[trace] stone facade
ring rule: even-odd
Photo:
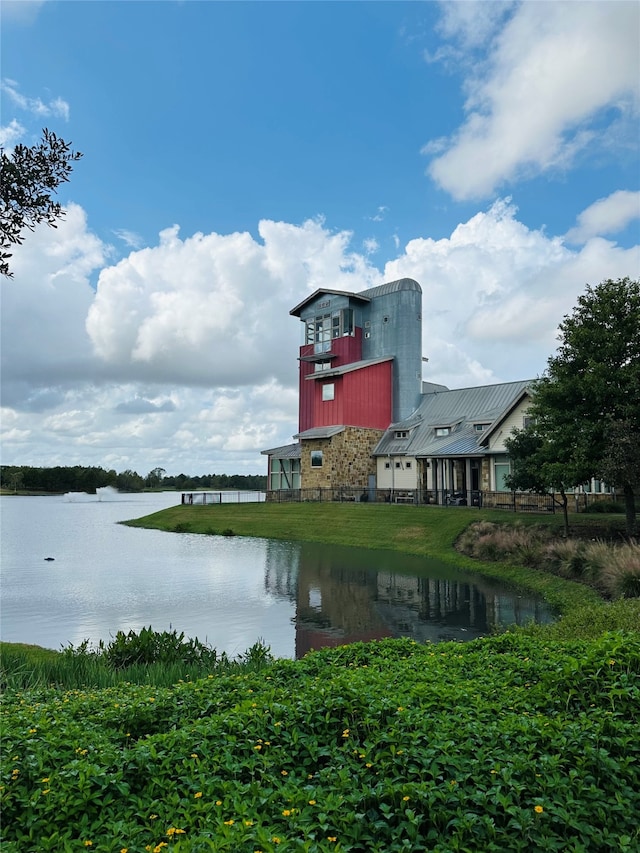
[[[301,444],[301,479],[304,489],[322,488],[327,489],[346,488],[367,488],[369,475],[376,475],[376,461],[371,454],[384,431],[355,427],[345,427],[344,430],[331,438],[303,440]],[[311,456],[314,451],[322,451],[322,463],[321,467],[311,466]]]

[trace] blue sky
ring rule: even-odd
[[[640,161],[638,156],[639,6],[631,2],[270,2],[33,2],[5,0],[2,7],[1,144],[34,143],[46,125],[84,153],[60,195],[68,214],[58,229],[38,228],[12,258],[16,277],[2,284],[2,458],[4,464],[89,464],[146,472],[159,465],[171,473],[263,473],[261,450],[289,442],[297,427],[296,357],[301,325],[287,312],[318,286],[357,290],[408,274],[423,287],[425,379],[457,387],[536,377],[556,346],[556,328],[588,283],[640,273]]]

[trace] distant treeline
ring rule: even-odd
[[[146,489],[175,489],[181,491],[202,489],[221,490],[266,490],[267,476],[257,475],[238,475],[212,474],[200,476],[191,476],[183,474],[175,476],[166,476],[163,468],[156,468],[144,477],[133,471],[129,470],[119,473],[114,470],[106,470],[100,467],[87,467],[81,466],[42,468],[27,466],[0,466],[0,487],[4,490],[15,491],[63,493],[71,491],[94,493],[96,489],[109,486],[124,492],[134,492]]]

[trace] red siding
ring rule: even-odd
[[[321,426],[346,425],[382,429],[386,429],[391,421],[392,413],[392,362],[388,361],[357,370],[351,371],[342,375],[315,380],[301,380],[300,430]],[[334,383],[334,401],[322,401],[322,385],[328,382]]]
[[[392,361],[385,362],[331,377],[315,373],[314,363],[300,360],[299,388],[299,432],[321,426],[347,425],[381,429],[386,429],[392,420]],[[355,335],[334,339],[331,345],[332,367],[344,366],[361,360],[362,330],[357,327]],[[322,401],[322,385],[328,382],[334,383],[334,401]],[[300,347],[300,357],[313,354],[313,344]],[[317,379],[306,379],[311,375],[323,376]]]

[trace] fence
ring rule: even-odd
[[[471,490],[376,489],[348,487],[266,491],[267,502],[324,502],[328,501],[408,504],[419,505],[435,505],[451,507],[469,506],[489,508],[506,509],[515,512],[554,512],[559,505],[552,495],[534,495],[527,493],[495,492]]]
[[[475,490],[372,489],[368,488],[343,486],[336,488],[322,488],[239,492],[229,491],[206,492],[200,491],[182,493],[180,502],[184,505],[210,505],[226,503],[274,502],[278,503],[299,502],[358,502],[433,505],[452,507],[468,506],[482,508],[492,508],[524,513],[554,513],[561,510],[562,502],[559,494],[538,495],[529,493],[498,492]],[[596,503],[615,503],[615,494],[577,492],[569,495],[569,511],[583,512],[590,510]]]
[[[264,502],[266,498],[265,492],[252,491],[248,492],[242,492],[224,491],[212,492],[197,491],[193,492],[186,492],[181,494],[181,505],[210,505],[224,503],[243,503]]]

